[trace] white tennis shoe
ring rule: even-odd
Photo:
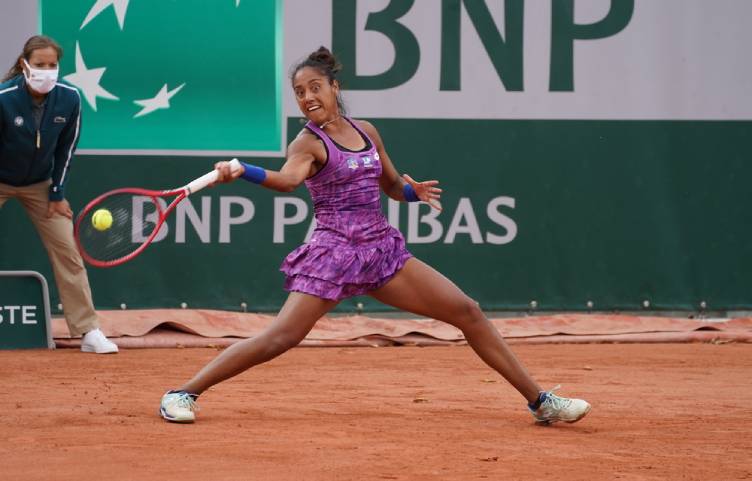
[[[192,423],[195,419],[195,412],[199,410],[198,406],[193,396],[183,391],[178,392],[168,392],[161,398],[160,413],[161,417],[170,422],[183,423]]]
[[[537,410],[530,410],[537,424],[546,425],[556,422],[561,421],[569,423],[573,423],[583,418],[591,409],[591,405],[584,400],[571,398],[566,398],[557,396],[552,392],[560,388],[558,385],[551,390],[545,392],[545,398]]]
[[[83,337],[81,345],[81,351],[100,354],[117,353],[119,350],[117,345],[111,341],[107,339],[100,329],[95,329],[85,334]]]

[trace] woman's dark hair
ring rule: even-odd
[[[330,85],[337,79],[337,73],[341,71],[342,66],[331,51],[322,45],[315,51],[311,53],[308,57],[297,64],[291,69],[290,76],[291,81],[294,81],[295,76],[301,68],[309,67],[315,69],[328,78]],[[345,114],[346,110],[344,103],[342,99],[341,90],[337,97],[337,102],[340,113]]]
[[[25,59],[28,61],[31,56],[33,51],[50,47],[54,49],[57,53],[58,61],[63,57],[63,50],[56,41],[49,37],[41,35],[37,35],[28,39],[23,48],[23,50],[12,67],[3,78],[1,83],[24,73],[19,63],[21,59]]]

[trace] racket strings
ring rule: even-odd
[[[130,193],[120,193],[108,196],[102,199],[85,213],[79,224],[78,237],[81,249],[93,259],[103,262],[109,262],[121,259],[131,254],[136,250],[149,238],[156,228],[162,211],[165,207],[163,199]],[[107,221],[103,223],[101,218],[108,215],[101,210],[108,210],[112,220],[111,225],[107,226]],[[94,215],[99,215],[98,222],[94,221]]]

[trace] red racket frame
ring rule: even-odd
[[[182,188],[165,191],[157,191],[138,188],[120,188],[102,194],[97,197],[88,203],[77,217],[74,227],[74,237],[79,251],[86,262],[94,266],[104,268],[117,266],[129,261],[141,254],[156,236],[167,217],[184,198],[190,193],[188,188]],[[80,224],[89,212],[98,207],[98,205],[103,199],[117,194],[130,194],[150,197],[157,208],[159,215],[157,224],[153,231],[145,241],[137,248],[132,252],[120,258],[109,261],[103,261],[92,257],[86,252],[81,243],[80,238]],[[178,195],[164,210],[157,199],[172,196]]]

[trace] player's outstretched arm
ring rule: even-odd
[[[428,203],[434,208],[441,210],[439,201],[442,189],[438,188],[439,180],[433,180],[418,182],[414,180],[407,174],[400,176],[397,171],[385,149],[384,144],[377,130],[371,123],[364,121],[357,121],[376,145],[377,150],[382,167],[380,182],[381,189],[391,198],[400,201],[423,201]]]
[[[218,183],[227,183],[241,177],[250,182],[256,183],[273,190],[281,192],[291,192],[301,184],[312,174],[313,165],[316,159],[316,145],[309,136],[299,136],[289,145],[287,159],[281,169],[277,171],[266,169],[250,164],[241,162],[242,168],[233,171],[230,162],[218,162],[214,168],[219,172]]]

